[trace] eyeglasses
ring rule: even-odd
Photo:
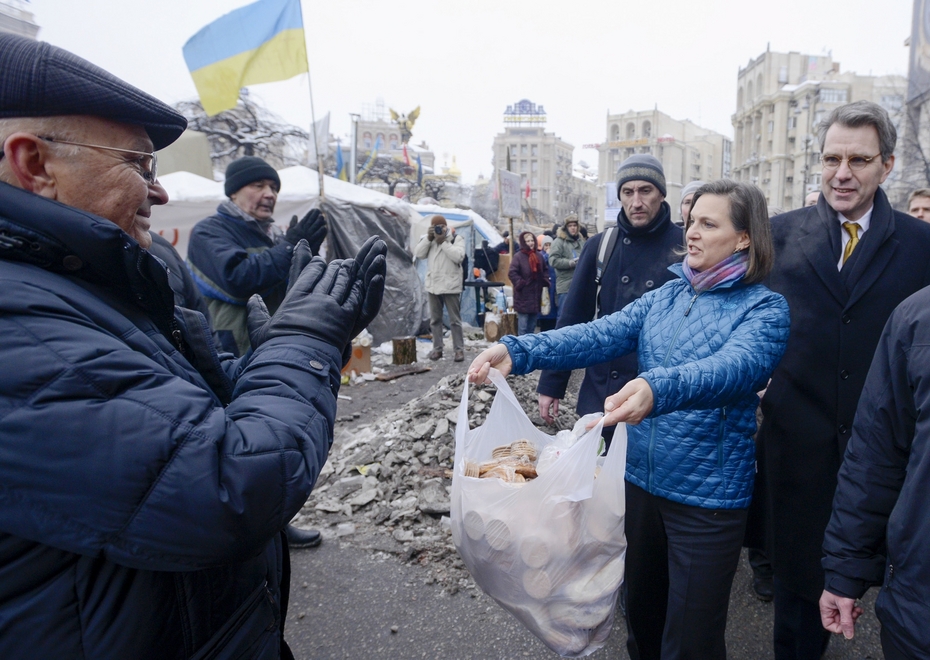
[[[85,143],[81,143],[44,136],[36,136],[43,140],[49,142],[104,150],[137,155],[140,158],[127,161],[135,165],[140,175],[149,185],[154,184],[157,178],[157,158],[155,152],[143,152],[139,151]]]
[[[821,162],[824,169],[829,170],[835,170],[839,168],[845,160],[850,170],[854,171],[858,171],[862,170],[876,158],[882,154],[877,154],[871,157],[867,157],[858,155],[849,156],[848,158],[842,158],[836,155],[825,155],[820,158]]]

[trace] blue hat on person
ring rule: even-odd
[[[636,180],[648,181],[657,187],[664,197],[666,193],[666,182],[662,165],[658,159],[649,154],[636,154],[627,158],[620,166],[618,170],[617,194],[619,199],[621,185],[627,181]]]
[[[68,115],[88,115],[144,127],[156,150],[162,149],[176,140],[187,127],[187,120],[170,106],[70,52],[46,43],[11,34],[0,34],[0,118],[27,117],[44,117]]]

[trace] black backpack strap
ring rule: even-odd
[[[596,311],[595,318],[600,317],[600,301],[601,281],[603,273],[615,247],[618,231],[616,225],[605,228],[597,255],[595,283],[597,287],[596,296]]]

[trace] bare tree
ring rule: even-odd
[[[296,126],[288,124],[245,93],[240,95],[236,108],[208,117],[199,101],[184,101],[177,104],[175,108],[188,119],[190,129],[204,133],[209,141],[213,166],[217,169],[223,169],[232,161],[243,156],[259,156],[277,169],[298,164],[311,166],[306,154],[309,137],[308,132]]]

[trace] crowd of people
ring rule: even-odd
[[[570,369],[586,368],[578,400],[578,413],[605,412],[605,433],[617,422],[630,423],[626,487],[627,570],[624,591],[630,658],[722,658],[729,593],[741,545],[751,547],[759,597],[774,600],[773,651],[778,660],[821,658],[834,632],[851,638],[861,609],[856,602],[870,586],[883,585],[876,606],[886,658],[927,658],[930,639],[925,623],[930,612],[927,528],[918,489],[930,487],[924,456],[930,421],[925,380],[930,226],[922,212],[930,190],[916,190],[907,204],[912,215],[893,210],[881,186],[893,169],[896,131],[886,111],[874,103],[857,102],[838,107],[819,126],[823,190],[806,198],[804,208],[771,217],[759,188],[747,183],[719,181],[684,188],[680,211],[685,233],[671,222],[661,164],[650,155],[634,155],[619,166],[617,191],[622,207],[615,227],[593,237],[582,252],[555,330],[506,338],[477,357],[468,370],[471,381],[483,382],[491,366],[509,374],[543,369],[538,386],[540,415],[548,422],[556,417]]]
[[[321,259],[327,223],[318,209],[280,230],[272,219],[281,182],[275,170],[255,156],[234,160],[226,170],[225,201],[193,229],[186,262],[148,226],[152,207],[169,201],[158,180],[156,151],[179,139],[187,120],[162,102],[63,49],[16,36],[0,35],[0,318],[5,368],[0,380],[0,657],[292,657],[283,635],[289,592],[288,547],[319,544],[320,532],[289,527],[328,459],[342,368],[355,338],[379,312],[387,275],[384,242],[373,235],[352,259]],[[771,565],[775,658],[819,659],[834,632],[853,637],[864,591],[882,584],[876,607],[886,659],[929,657],[930,525],[921,505],[930,480],[925,453],[930,432],[930,259],[930,189],[915,190],[906,213],[895,211],[880,186],[894,168],[895,127],[880,105],[857,101],[837,108],[819,126],[823,189],[801,208],[770,218],[765,198],[753,184],[725,180],[684,185],[676,220],[666,200],[667,183],[661,163],[648,153],[630,156],[616,172],[620,210],[616,224],[590,238],[572,215],[545,236],[520,232],[509,268],[520,331],[481,353],[467,370],[470,381],[483,383],[491,367],[515,375],[541,369],[537,391],[540,417],[555,421],[573,369],[586,368],[577,403],[578,413],[604,412],[607,446],[617,422],[630,425],[625,487],[628,552],[622,599],[631,658],[724,658],[728,600],[741,548],[747,544]],[[442,357],[444,317],[449,319],[455,361],[464,361],[460,303],[467,264],[464,239],[438,214],[412,252],[425,262],[434,361]],[[489,269],[508,245],[480,249]],[[536,333],[541,317],[556,327]]]

